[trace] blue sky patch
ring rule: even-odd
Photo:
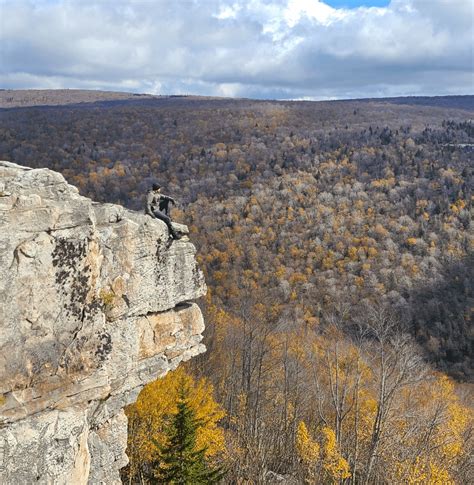
[[[335,8],[355,8],[363,6],[368,7],[385,7],[389,5],[390,0],[322,0],[327,4]]]

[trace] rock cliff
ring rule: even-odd
[[[192,301],[205,293],[205,283],[195,261],[195,249],[186,235],[178,241],[170,241],[165,223],[116,205],[95,203],[84,197],[58,173],[45,169],[31,169],[6,162],[0,164],[0,483],[43,483],[68,484],[120,482],[119,471],[128,461],[125,455],[127,424],[122,407],[134,401],[143,385],[206,349],[200,342],[204,325],[200,310]],[[185,235],[186,226],[175,225]]]

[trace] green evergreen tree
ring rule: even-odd
[[[224,475],[222,468],[213,468],[207,462],[205,456],[205,449],[196,450],[196,430],[202,424],[195,416],[194,410],[189,406],[187,401],[188,393],[183,384],[180,390],[180,396],[177,405],[177,412],[173,417],[167,431],[168,439],[168,444],[160,449],[160,468],[155,472],[159,483],[178,485],[194,485],[217,484]]]

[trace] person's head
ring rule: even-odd
[[[153,183],[152,188],[153,191],[159,191],[161,188],[161,186],[157,183]]]

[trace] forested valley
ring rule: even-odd
[[[224,483],[465,484],[474,482],[470,453],[474,450],[472,402],[474,339],[472,323],[474,258],[472,224],[474,165],[474,96],[319,102],[288,102],[210,99],[181,96],[0,110],[0,159],[59,171],[88,198],[144,210],[146,192],[155,180],[179,202],[172,212],[173,220],[187,224],[209,289],[201,304],[205,316],[207,352],[169,376],[146,387],[129,413],[129,463],[123,478],[131,483],[159,483],[155,477],[168,416],[175,411],[179,387],[186,383],[190,404],[201,422],[196,439],[210,463],[225,469]]]

